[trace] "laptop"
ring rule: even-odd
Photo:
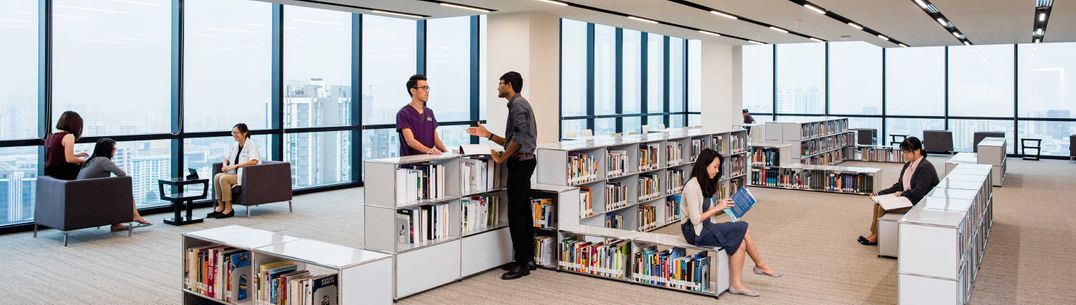
[[[193,168],[188,168],[189,175],[186,176],[187,181],[188,180],[192,180],[200,178],[199,177],[197,171]]]

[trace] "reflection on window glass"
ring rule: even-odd
[[[427,21],[427,74],[430,86],[436,89],[431,89],[428,107],[435,110],[439,122],[457,121],[466,121],[470,119],[471,84],[470,37],[471,16],[462,17],[431,19]]]
[[[1028,138],[1041,139],[1042,155],[1059,156],[1069,156],[1070,150],[1070,135],[1076,134],[1076,122],[1060,122],[1038,121],[1019,121],[1020,139]],[[1033,150],[1028,150],[1028,153],[1033,153]]]
[[[615,28],[603,25],[595,25],[594,58],[594,83],[592,84],[594,91],[595,114],[600,115],[611,114],[615,113],[616,100],[615,91],[615,75],[616,71],[615,60],[616,51]]]
[[[622,133],[626,134],[633,133],[637,134],[641,132],[641,117],[623,117],[622,122],[623,126]]]
[[[577,119],[575,120],[566,120],[562,121],[562,129],[561,133],[563,138],[572,138],[580,136],[586,128],[586,120],[582,119]]]
[[[0,225],[4,225],[28,221],[32,220],[34,213],[36,182],[38,171],[38,147],[6,147],[0,149]]]
[[[867,42],[838,42],[829,44],[829,69],[830,107],[829,114],[859,114],[880,115],[882,104],[882,49]]]
[[[743,107],[754,113],[773,113],[773,45],[747,45],[743,46],[742,65],[742,89]]]
[[[875,145],[883,144],[884,140],[880,137],[882,133],[882,118],[848,118],[849,122],[849,129],[857,128],[874,129],[875,135]]]
[[[563,116],[582,116],[587,115],[586,101],[587,97],[587,24],[583,22],[566,19],[561,19],[561,103]]]
[[[605,118],[601,119],[595,119],[595,126],[594,135],[610,135],[617,132],[615,124],[615,118]]]
[[[271,76],[272,4],[264,2],[240,0],[186,0],[184,5],[184,83],[185,131],[228,131],[236,122],[244,122],[252,129],[264,129],[269,127],[269,108],[271,91]],[[161,33],[165,48],[161,60],[167,72],[169,26],[166,22]],[[162,1],[164,16],[168,17],[170,1]],[[162,92],[169,92],[166,83]]]
[[[881,144],[884,140],[884,144],[891,144],[891,139],[890,135],[898,134],[910,137],[916,137],[923,140],[923,130],[945,130],[945,123],[943,119],[909,119],[887,118],[885,122],[886,128],[884,138],[878,140]],[[956,135],[954,132],[954,149],[956,146]]]
[[[159,186],[158,180],[171,178],[171,144],[169,140],[153,140],[151,141],[117,142],[115,154],[112,159],[113,163],[125,171],[127,175],[132,177],[132,188],[135,201],[138,207],[158,206],[169,203],[160,199]],[[92,153],[95,143],[78,143],[75,147],[76,152]]]
[[[183,163],[186,168],[191,168],[195,169],[200,177],[213,177],[212,165],[216,163],[222,163],[225,158],[231,158],[235,156],[228,156],[236,142],[231,136],[225,137],[197,138],[184,140]],[[270,145],[269,136],[265,135],[254,135],[249,139],[256,143],[260,149],[259,152],[263,159],[269,160]]]
[[[61,113],[68,110],[78,111],[84,120],[83,136],[159,133],[170,132],[170,32],[171,6],[168,0],[145,0],[135,4],[125,1],[56,0],[54,4],[52,93],[53,91],[53,117],[58,118]]]
[[[702,116],[697,114],[689,114],[688,117],[688,125],[689,127],[694,126],[702,126],[703,122],[702,121]]]
[[[943,116],[945,105],[945,47],[917,47],[915,48],[886,48],[885,66],[886,98],[887,115]]]
[[[466,131],[469,125],[455,125],[451,126],[441,126],[436,129],[442,142],[449,151],[456,151],[461,145],[470,144],[471,138]]]
[[[1020,117],[1050,118],[1074,118],[1076,113],[1076,92],[1070,94],[1071,89],[1076,87],[1076,69],[1076,59],[1071,55],[1076,53],[1076,43],[1057,43],[1043,44],[1021,44],[1018,48],[1019,63],[1018,78],[1019,86],[1018,97]]]
[[[285,136],[284,158],[291,163],[293,187],[299,188],[312,186],[347,182],[351,180],[351,131],[334,131],[330,132],[302,133],[290,133]]]
[[[792,113],[821,114],[825,112],[824,98],[826,94],[825,83],[825,44],[813,43],[803,43],[799,44],[785,44],[777,45],[777,113]]]
[[[664,36],[655,34],[647,34],[647,97],[647,113],[661,113],[665,112],[664,101],[665,96],[664,94],[665,78],[664,69],[665,65],[664,60]],[[650,120],[649,124],[661,123],[661,120],[656,121]]]
[[[1014,49],[1012,45],[985,45],[981,46],[962,46],[949,48],[949,116],[976,116],[1009,117],[1013,116],[1014,77],[1013,54]]]
[[[362,157],[363,160],[371,160],[399,156],[399,141],[397,132],[392,128],[386,129],[364,129],[362,132],[362,141],[363,146]],[[365,166],[362,171],[365,173]]]
[[[284,9],[284,61],[285,87],[284,126],[291,128],[331,126],[350,125],[351,81],[351,13],[286,5]]]
[[[685,115],[681,114],[676,114],[678,115],[672,115],[670,119],[670,124],[667,128],[677,128],[686,127],[686,122]]]
[[[649,125],[653,126],[660,125],[664,127],[665,127],[669,126],[664,122],[666,116],[662,115],[659,115],[655,116],[649,116],[647,117],[648,123],[643,125]]]
[[[38,67],[38,0],[7,0],[0,2],[0,35],[4,42],[4,47],[0,47],[0,75],[0,140],[35,138],[38,134],[37,113]],[[0,204],[4,204],[5,197],[0,197]]]
[[[949,119],[949,129],[953,135],[954,149],[959,152],[971,152],[974,140],[973,136],[975,132],[1005,132],[1007,143],[1007,153],[1013,153],[1016,146],[1014,138],[1014,122],[1010,120],[963,120]]]
[[[669,76],[668,80],[669,86],[669,112],[679,112],[684,111],[684,105],[685,97],[684,86],[685,82],[684,75],[684,64],[685,60],[684,56],[685,40],[680,38],[670,38],[669,57]]]
[[[702,69],[701,62],[701,49],[702,51],[701,41],[697,40],[690,40],[688,43],[688,88],[689,92],[688,107],[687,111],[692,112],[701,112],[701,101],[702,97],[701,80]]]
[[[406,87],[406,83],[410,76],[416,73],[416,20],[393,18],[370,15],[363,15],[362,82],[364,124],[394,124],[396,113],[411,100]]]
[[[641,53],[641,38],[642,33],[633,30],[623,29],[622,66],[622,87],[623,113],[628,114],[639,113],[641,110],[641,72],[642,68]]]

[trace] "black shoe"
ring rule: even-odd
[[[860,244],[868,246],[873,245],[877,245],[877,242],[872,242],[862,236],[859,236],[857,240]]]
[[[517,266],[513,270],[506,273],[501,276],[502,280],[510,280],[517,279],[529,275],[529,269],[523,266]]]
[[[228,213],[222,213],[215,217],[215,218],[220,219],[229,218],[234,216],[235,212],[234,209],[232,212]]]
[[[515,262],[510,262],[506,264],[505,264],[500,267],[501,270],[506,271],[510,271],[514,270],[517,265]]]
[[[533,261],[529,261],[527,267],[528,265],[528,269],[533,271],[537,269],[537,266],[535,262]]]
[[[215,212],[208,213],[206,216],[206,218],[215,218],[223,214],[219,211],[213,211]]]

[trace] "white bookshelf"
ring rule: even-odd
[[[899,148],[895,146],[875,145],[855,145],[855,153],[852,160],[867,162],[896,163],[902,163],[906,162],[903,157],[903,155]]]
[[[337,296],[338,304],[392,304],[392,281],[385,281],[385,277],[392,277],[392,261],[389,255],[373,251],[361,250],[323,242],[289,236],[273,232],[234,225],[220,227],[182,234],[182,270],[188,270],[187,249],[213,246],[223,246],[250,252],[250,267],[248,279],[252,281],[256,278],[256,267],[261,264],[284,260],[294,261],[300,270],[310,270],[320,274],[337,274]],[[253,284],[248,286],[248,299],[241,302],[226,302],[217,298],[211,298],[189,289],[186,274],[181,279],[181,285],[184,296],[183,304],[203,304],[209,302],[224,304],[253,304],[256,292]]]
[[[1007,150],[1007,143],[1005,138],[997,137],[986,137],[978,143],[977,163],[982,164],[989,164],[993,166],[992,176],[994,186],[1002,186],[1007,168],[1006,154]]]
[[[766,122],[764,142],[768,144],[791,144],[796,154],[791,157],[796,162],[804,164],[827,165],[838,164],[854,157],[855,131],[848,130],[848,118],[833,118],[826,117],[817,119],[788,122]],[[762,144],[753,141],[753,145]]]
[[[751,178],[748,185],[756,187],[836,193],[862,195],[868,195],[881,189],[881,182],[878,178],[879,168],[839,166],[811,165],[794,164],[789,166],[767,167],[755,167],[751,169]],[[848,180],[841,180],[841,177],[849,177]]]
[[[558,250],[559,236],[558,234],[561,229],[571,230],[579,228],[579,222],[574,220],[579,219],[580,214],[578,209],[561,208],[564,206],[579,207],[579,189],[575,187],[549,185],[543,184],[532,184],[531,198],[547,198],[552,200],[556,210],[556,216],[557,220],[551,228],[534,228],[535,235],[549,237],[551,244],[548,253],[544,253],[546,260],[540,259],[536,253],[535,261],[538,266],[543,268],[557,270],[557,264],[559,257],[559,248]],[[540,251],[540,247],[535,250]]]
[[[898,300],[899,304],[967,304],[987,245],[992,221],[992,188],[991,165],[961,164],[955,167],[939,184],[899,221]]]
[[[957,165],[962,164],[977,164],[978,157],[977,153],[971,152],[962,152],[958,153],[946,161],[945,166],[945,173],[947,174],[957,167]]]
[[[464,159],[488,160],[488,155],[468,155],[447,154],[438,156],[424,155],[368,160],[364,161],[367,177],[387,177],[383,179],[367,179],[364,206],[364,226],[365,248],[388,253],[394,261],[394,290],[393,299],[399,299],[449,283],[502,265],[512,260],[511,240],[507,226],[507,196],[504,188],[506,177],[502,163],[495,172],[501,174],[496,177],[493,187],[485,187],[464,192],[466,181]],[[441,165],[445,171],[443,177],[444,189],[443,196],[422,200],[398,200],[399,192],[378,190],[398,190],[404,186],[395,178],[397,169],[412,167],[416,165]],[[396,216],[401,212],[421,213],[418,209],[431,209],[440,208],[446,210],[445,236],[433,240],[410,242],[401,240],[397,233],[405,222]],[[498,219],[496,224],[467,231],[463,225],[463,202],[473,196],[488,196],[496,200]],[[491,171],[495,166],[490,161]]]
[[[632,275],[630,279],[637,284],[715,297],[728,290],[730,284],[728,270],[728,256],[724,249],[700,247],[689,244],[681,237],[663,234],[647,233],[641,233],[631,238],[632,250],[631,254],[632,268]],[[704,272],[708,274],[707,279],[700,281],[685,281],[681,279],[673,279],[642,273],[637,273],[636,263],[639,259],[635,258],[644,248],[654,246],[661,252],[675,247],[685,249],[687,255],[694,255],[700,252],[706,252],[706,256],[709,257],[709,265]]]

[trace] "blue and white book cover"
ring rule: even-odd
[[[739,221],[757,202],[751,193],[744,187],[740,187],[738,191],[732,196],[733,205],[725,209],[725,214],[729,216],[730,220],[734,222]]]

